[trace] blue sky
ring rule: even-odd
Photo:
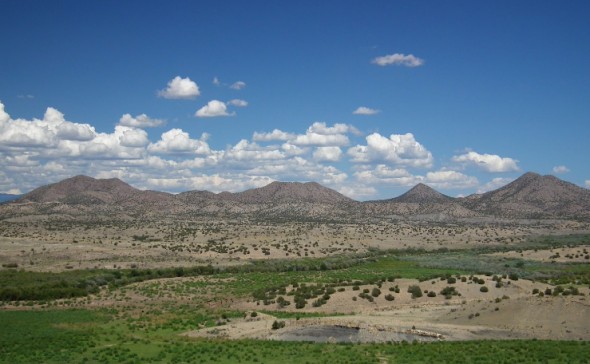
[[[176,192],[189,190],[236,191],[263,186],[272,181],[316,181],[359,200],[395,197],[421,181],[454,197],[500,187],[527,171],[551,174],[585,187],[590,187],[589,143],[590,131],[590,4],[586,1],[208,1],[6,1],[2,1],[0,80],[0,192],[19,193],[81,173],[100,178],[117,177],[139,188]]]

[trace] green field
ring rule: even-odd
[[[166,320],[155,326],[138,325],[142,320],[132,320],[104,311],[74,310],[49,310],[45,311],[8,311],[0,312],[2,327],[0,331],[0,362],[5,363],[325,363],[436,362],[459,363],[473,362],[484,363],[587,363],[590,357],[590,342],[557,341],[493,341],[377,344],[322,344],[248,340],[231,341],[221,340],[189,339],[178,336],[185,328],[172,325]],[[204,315],[195,315],[192,324],[214,318]]]
[[[527,340],[370,344],[318,344],[254,340],[192,339],[179,335],[200,325],[209,327],[227,324],[234,318],[245,316],[245,312],[233,311],[231,307],[211,309],[205,305],[205,299],[222,300],[228,297],[248,297],[297,283],[346,286],[362,283],[367,284],[398,278],[427,279],[477,273],[509,274],[566,284],[589,284],[590,263],[542,263],[484,255],[497,249],[429,252],[412,250],[402,251],[372,251],[367,254],[316,259],[267,261],[229,268],[202,267],[169,269],[108,271],[104,270],[70,271],[59,273],[37,273],[14,270],[0,270],[0,291],[9,293],[20,286],[20,293],[37,297],[38,301],[15,301],[8,295],[3,296],[2,306],[30,306],[23,310],[5,309],[0,312],[0,363],[303,363],[402,363],[406,362],[549,363],[587,363],[590,359],[590,341],[545,341]],[[79,298],[96,292],[117,302],[112,308],[89,309],[90,298]],[[260,306],[261,311],[280,318],[316,317],[326,314],[274,311]],[[149,306],[135,306],[127,301],[127,295],[133,293],[163,301]],[[207,278],[198,280],[168,280],[164,278],[188,276]],[[587,241],[587,237],[566,240],[568,245]],[[544,246],[557,243],[544,240],[536,243]],[[135,282],[144,282],[140,285],[129,285]]]

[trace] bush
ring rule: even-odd
[[[422,289],[417,285],[412,285],[408,287],[408,293],[411,293],[413,299],[417,298],[422,297],[423,293],[422,294]]]
[[[480,292],[481,292],[485,293],[489,291],[488,287],[487,286],[484,286],[480,287]]]
[[[450,278],[447,278],[447,282],[448,284],[452,284],[456,283],[456,278],[452,277],[448,277]]]
[[[459,293],[453,285],[453,287],[449,286],[448,286],[443,289],[440,292],[441,295],[445,296],[446,299],[450,299],[452,296],[456,296],[460,295]]]
[[[511,280],[515,281],[519,279],[519,278],[518,274],[514,273],[510,273],[508,277]]]
[[[274,330],[278,330],[278,329],[286,327],[285,326],[285,322],[283,321],[277,321],[275,320],[272,325],[272,329]]]
[[[383,297],[388,301],[392,301],[396,298],[391,294],[388,294]]]
[[[538,288],[534,288],[532,292],[533,296],[534,295],[539,293],[539,289]]]
[[[258,313],[255,311],[254,311],[249,315],[253,318],[254,318],[258,316]]]
[[[436,293],[434,291],[430,291],[427,295],[429,297],[436,297]]]
[[[380,289],[378,288],[373,288],[372,292],[371,293],[372,296],[374,297],[378,297],[381,293]]]

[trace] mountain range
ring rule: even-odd
[[[590,220],[590,190],[583,188],[549,175],[545,176],[529,172],[501,188],[488,192],[461,198],[455,198],[439,193],[427,185],[419,184],[400,196],[385,200],[358,202],[315,182],[273,182],[266,186],[235,193],[226,192],[190,191],[177,194],[137,189],[118,179],[96,179],[85,176],[77,176],[52,184],[40,187],[14,200],[0,205],[0,218],[4,219],[17,216],[34,215],[74,218],[128,219],[141,218],[190,218],[200,216],[281,220],[295,219],[330,220],[379,218],[450,219],[482,217],[491,217],[515,219],[538,219],[549,218]]]

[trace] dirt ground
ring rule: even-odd
[[[528,260],[547,262],[558,262],[562,263],[567,262],[579,262],[577,263],[585,262],[590,263],[590,245],[583,245],[575,247],[565,247],[542,250],[531,250],[513,251],[489,254],[492,256],[499,256],[509,258],[518,258]]]
[[[344,292],[335,292],[325,305],[315,308],[308,305],[303,309],[299,310],[289,306],[279,309],[278,305],[264,306],[248,300],[236,303],[232,307],[250,312],[257,311],[257,316],[234,320],[225,325],[212,328],[205,328],[185,333],[193,337],[255,338],[262,339],[349,342],[368,342],[453,340],[512,339],[535,338],[539,339],[590,340],[590,291],[588,287],[582,288],[578,296],[533,296],[532,291],[536,288],[542,291],[553,286],[521,279],[516,281],[506,281],[503,287],[497,289],[491,277],[479,276],[486,282],[482,285],[471,281],[452,284],[440,280],[421,282],[409,279],[401,279],[383,284],[381,288],[382,294],[371,302],[357,296],[359,291],[376,286],[360,286],[358,292],[347,286]],[[333,317],[286,319],[284,328],[273,330],[272,325],[276,318],[256,310],[278,310],[309,313],[320,312],[329,314],[347,313]],[[425,293],[422,297],[413,299],[407,290],[410,285],[419,285],[421,289],[437,292],[437,297],[428,297]],[[461,295],[447,299],[438,293],[446,286],[454,286]],[[400,288],[393,301],[387,301],[384,297],[394,285]],[[488,292],[481,292],[480,287],[485,286],[489,288]]]
[[[590,225],[573,222],[541,223],[526,225],[481,225],[401,223],[347,224],[291,223],[265,225],[261,223],[233,222],[125,222],[93,224],[63,221],[8,222],[3,220],[0,224],[0,264],[17,264],[19,268],[34,271],[61,271],[69,269],[105,268],[150,268],[192,266],[202,264],[222,265],[242,264],[251,260],[268,259],[293,259],[341,254],[362,253],[371,248],[392,249],[421,248],[431,250],[442,248],[465,249],[482,246],[518,244],[533,236],[576,233],[590,233]]]

